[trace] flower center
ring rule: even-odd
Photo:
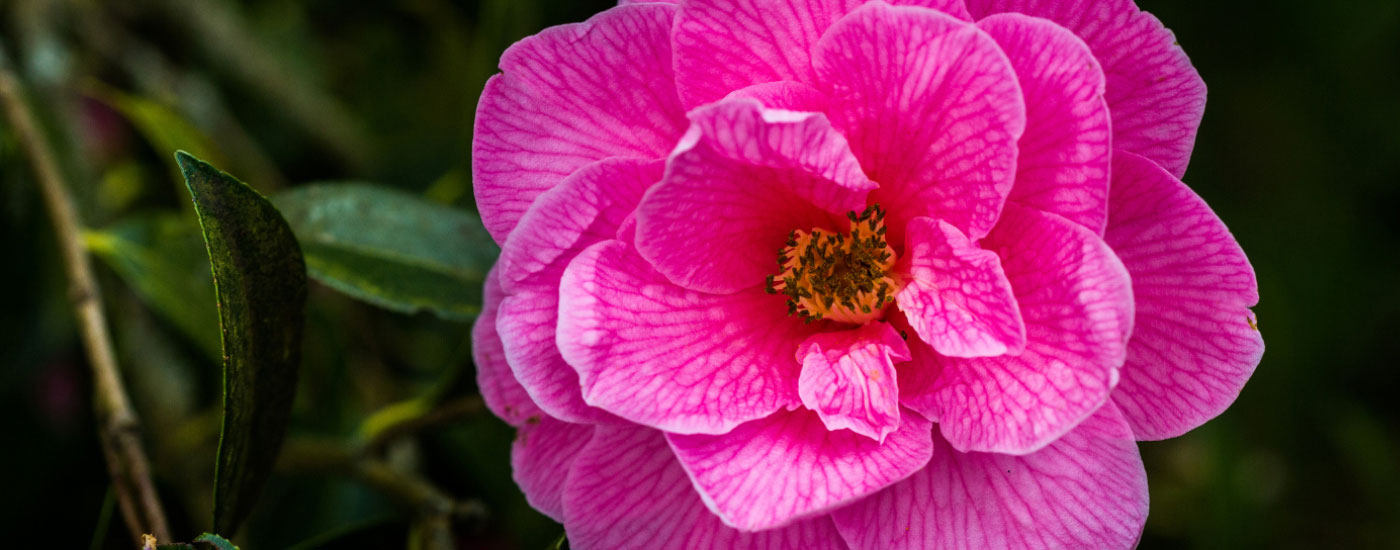
[[[888,273],[895,262],[894,250],[885,242],[884,211],[877,205],[872,205],[859,214],[849,212],[850,230],[844,234],[815,228],[810,231],[795,230],[790,233],[786,245],[778,254],[779,274],[766,277],[766,290],[771,294],[787,295],[789,314],[798,315],[806,322],[820,319],[859,324],[878,318],[886,305],[894,301],[896,282]]]

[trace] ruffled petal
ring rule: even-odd
[[[746,421],[761,418],[779,409],[800,406],[797,385],[800,368],[794,356],[799,344],[822,324],[805,325],[787,314],[783,296],[771,296],[758,289],[729,295],[707,294],[676,287],[621,241],[607,241],[586,249],[570,265],[563,276],[557,342],[565,360],[579,372],[585,401],[632,421],[674,433],[723,433]]]
[[[797,522],[783,528],[748,534],[726,525],[706,508],[679,465],[660,432],[636,426],[600,426],[573,464],[564,492],[565,526],[571,548],[579,550],[654,550],[660,548],[674,548],[690,550],[844,550],[848,547],[837,533],[829,517],[823,516]]]
[[[981,18],[995,13],[1016,12],[1049,19],[1071,30],[1088,44],[1101,65],[1106,77],[1106,98],[1111,112],[1114,148],[1139,154],[1157,162],[1179,178],[1187,168],[1196,135],[1206,105],[1206,86],[1171,32],[1152,14],[1140,10],[1132,0],[967,0],[967,6],[974,16]]]
[[[1084,226],[1101,235],[1107,219],[1111,127],[1108,107],[1103,97],[1105,88],[1103,72],[1088,46],[1070,31],[1048,20],[1013,13],[988,16],[977,25],[994,38],[1008,57],[1017,74],[1026,104],[1026,129],[1019,141],[1016,181],[1008,200],[1060,215]]]
[[[531,506],[558,522],[564,522],[562,496],[566,479],[572,463],[590,439],[594,430],[593,426],[568,423],[545,416],[527,422],[521,427],[512,446],[511,461],[513,479],[521,488]]]
[[[1027,332],[1027,346],[1020,355],[973,359],[928,356],[911,349],[913,360],[906,364],[908,369],[931,368],[939,372],[937,381],[923,394],[901,391],[901,402],[938,422],[943,435],[957,450],[1021,454],[1033,452],[1067,432],[1100,407],[1116,385],[1132,323],[1133,299],[1128,273],[1108,245],[1085,228],[1060,217],[1009,203],[999,224],[981,245],[997,252],[1019,304]],[[933,368],[915,362],[923,356],[937,363]]]
[[[513,375],[496,328],[497,315],[503,294],[500,288],[497,268],[493,267],[485,278],[483,307],[472,328],[472,352],[477,371],[477,385],[487,406],[494,414],[513,426],[520,427],[531,417],[537,417],[543,413]]]
[[[564,421],[578,423],[621,423],[617,417],[584,401],[578,374],[561,356],[556,340],[559,296],[558,286],[543,288],[529,289],[502,299],[497,322],[497,327],[510,368],[517,380],[537,406],[547,414]],[[550,269],[555,275],[556,286],[562,274],[562,269]]]
[[[781,412],[742,425],[723,435],[667,435],[670,444],[707,505],[727,524],[746,531],[776,528],[801,518],[813,516],[863,497],[913,474],[927,463],[933,450],[931,423],[913,412],[905,411],[899,428],[881,443],[847,430],[830,431],[814,412],[801,409]]]
[[[472,158],[475,197],[486,227],[499,244],[503,242],[536,197],[584,165],[609,157],[664,158],[682,134],[686,123],[675,89],[671,65],[670,32],[677,6],[665,4],[638,4],[612,8],[583,23],[555,26],[515,44],[503,54],[500,64],[503,73],[489,79],[477,109]]]
[[[1016,75],[996,42],[975,26],[929,9],[891,6],[878,2],[863,6],[833,26],[814,49],[818,86],[830,99],[829,115],[834,126],[842,131],[870,178],[880,183],[871,200],[887,207],[891,240],[898,246],[907,221],[925,215],[945,220],[974,239],[983,237],[994,224],[1016,175],[1017,142],[1025,126],[1025,109]]]
[[[1257,285],[1252,266],[1228,229],[1203,201],[1185,185],[1146,158],[1118,151],[1115,156],[1109,228],[1105,238],[1131,272],[1137,313],[1121,382],[1112,395],[1140,439],[1162,439],[1179,436],[1223,412],[1235,399],[1261,359],[1265,347],[1251,308],[1258,303]]]
[[[842,214],[864,208],[866,193],[876,185],[867,178],[841,135],[832,129],[824,114],[766,109],[753,99],[734,99],[692,111],[693,126],[669,160],[663,181],[648,191],[637,210],[636,250],[673,283],[695,290],[722,294],[760,286],[766,276],[777,272],[776,254],[784,247],[790,231],[839,226]]]
[[[895,296],[900,309],[921,340],[929,344],[942,355],[953,357],[987,357],[1020,353],[1026,342],[1026,329],[1015,297],[996,253],[978,247],[948,222],[928,218],[915,218],[909,225],[901,271],[908,283]]]
[[[798,347],[797,358],[803,364],[797,391],[804,405],[810,410],[815,411],[829,430],[846,429],[882,442],[900,423],[898,391],[894,362],[909,360],[908,349],[900,334],[885,323],[876,321],[853,330],[819,333],[811,336]]]
[[[860,502],[832,513],[839,530],[855,550],[1129,550],[1136,545],[1148,512],[1148,481],[1130,429],[1111,403],[1064,436],[1036,453],[1022,456],[958,452],[941,440],[928,466],[910,478]]]
[[[538,197],[503,245],[499,262],[503,288],[510,293],[520,292],[528,286],[556,288],[563,268],[579,251],[597,242],[614,238],[622,223],[636,208],[647,188],[661,179],[664,162],[638,159],[607,159],[583,167]]]
[[[734,90],[755,84],[786,80],[814,83],[812,72],[812,47],[831,25],[867,0],[815,0],[802,2],[766,0],[687,0],[682,6],[673,38],[678,89],[685,105],[692,107],[718,100]],[[962,0],[898,0],[892,3],[916,5],[937,9],[964,20],[971,20]]]

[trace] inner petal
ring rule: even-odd
[[[779,274],[766,277],[766,290],[772,294],[782,293],[788,297],[789,314],[798,316],[808,322],[821,319],[854,324],[861,324],[880,318],[886,306],[893,302],[898,285],[890,272],[896,261],[895,251],[886,243],[885,212],[879,205],[872,205],[860,213],[849,212],[850,228],[847,233],[837,233],[821,228],[791,231],[785,246],[778,253]]]

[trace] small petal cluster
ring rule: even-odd
[[[582,23],[553,27],[511,46],[480,99],[473,148],[474,191],[485,224],[502,249],[472,335],[480,388],[493,412],[520,430],[511,456],[516,480],[533,506],[564,524],[572,547],[582,549],[1112,549],[1134,547],[1147,516],[1147,484],[1135,441],[1177,437],[1219,414],[1234,400],[1262,356],[1263,344],[1250,309],[1259,299],[1252,267],[1223,223],[1182,181],[1204,107],[1205,86],[1168,29],[1129,0],[686,0],[623,3]]]

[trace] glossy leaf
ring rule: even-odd
[[[104,229],[84,233],[86,247],[103,260],[153,309],[193,342],[212,359],[219,360],[222,355],[218,326],[218,312],[215,304],[213,280],[208,269],[204,243],[198,227],[193,219],[169,213],[128,217]]]
[[[416,195],[369,183],[315,183],[274,195],[273,201],[294,229],[305,253],[309,274],[316,280],[356,298],[399,312],[429,311],[451,320],[470,320],[479,311],[483,278],[499,252],[475,214],[428,201]]]
[[[175,154],[187,182],[205,238],[219,306],[224,359],[223,425],[215,469],[214,526],[217,532],[233,533],[252,507],[277,458],[294,397],[300,358],[306,294],[306,274],[303,258],[290,228],[270,202],[242,182],[181,151]]]

